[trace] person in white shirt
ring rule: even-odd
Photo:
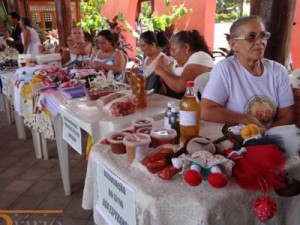
[[[22,31],[21,35],[24,48],[23,53],[24,54],[31,54],[32,58],[36,58],[36,56],[40,54],[40,50],[41,42],[38,34],[35,29],[31,26],[31,22],[29,18],[25,17],[23,17],[20,21],[20,26]]]
[[[202,74],[211,71],[214,64],[212,58],[212,56],[206,43],[203,37],[195,29],[190,31],[181,31],[175,34],[171,39],[171,43],[170,52],[171,56],[175,59],[172,63],[168,65],[158,64],[155,69],[155,73],[161,77],[164,82],[166,86],[166,95],[174,98],[181,99],[185,93],[186,87],[185,88],[186,81],[190,81],[195,80],[196,77]]]
[[[284,66],[274,61],[263,58],[265,50],[270,33],[266,31],[265,26],[261,18],[257,16],[251,16],[238,19],[233,23],[230,29],[229,45],[234,52],[234,55],[223,60],[216,64],[210,74],[210,78],[203,94],[201,103],[202,119],[209,121],[221,123],[237,123],[246,124],[253,123],[262,128],[268,128],[274,126],[285,125],[293,123],[294,117],[294,101],[291,87],[289,83],[288,72]]]

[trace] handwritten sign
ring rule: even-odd
[[[99,192],[99,197],[98,201],[96,205],[96,209],[104,218],[108,224],[117,225],[136,225],[135,199],[134,189],[114,174],[104,166],[101,162],[97,161],[97,172]]]
[[[82,154],[81,135],[80,128],[76,122],[76,119],[71,115],[64,111],[61,111],[61,115],[63,120],[63,139],[73,148],[80,154]]]

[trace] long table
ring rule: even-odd
[[[168,101],[172,101],[178,104],[178,100],[157,94],[152,94],[146,98],[148,102],[147,108],[139,110],[135,113],[127,116],[117,117],[111,116],[104,110],[96,106],[95,102],[90,101],[85,98],[81,98],[69,100],[66,106],[60,105],[60,114],[54,118],[54,126],[59,159],[65,195],[70,195],[71,193],[69,157],[68,145],[69,143],[73,147],[81,145],[80,137],[80,128],[92,136],[93,142],[96,143],[108,132],[121,130],[130,126],[133,119],[139,117],[150,117],[156,120],[163,119]],[[68,142],[62,137],[68,135],[65,133],[68,126],[73,128],[69,129],[69,134],[76,138],[71,138]],[[77,151],[81,154],[81,150]]]
[[[199,187],[188,186],[183,180],[181,176],[176,177],[170,181],[163,181],[156,175],[151,174],[140,164],[135,160],[131,166],[127,161],[126,155],[117,155],[111,152],[110,147],[106,145],[96,144],[92,149],[89,159],[82,203],[84,209],[94,209],[94,220],[96,224],[102,224],[104,216],[109,224],[117,224],[121,217],[123,221],[129,221],[132,216],[126,219],[126,215],[130,214],[135,216],[134,220],[127,224],[159,225],[163,224],[182,225],[194,225],[198,224],[205,225],[237,225],[246,224],[257,225],[261,224],[278,225],[298,225],[300,220],[300,196],[287,198],[279,197],[272,193],[271,196],[275,198],[278,204],[277,215],[265,223],[258,222],[251,207],[256,199],[262,195],[260,192],[243,190],[231,179],[226,187],[219,189],[215,189],[210,186],[204,180]],[[215,124],[202,121],[201,135],[214,139],[220,137],[222,125]],[[300,160],[299,156],[295,155],[288,160],[287,169],[291,176],[299,179]],[[116,182],[126,188],[127,194],[133,189],[133,197],[129,200],[124,200],[123,194],[114,188]],[[122,207],[117,208],[120,201]],[[107,184],[114,180],[111,185]],[[124,209],[125,213],[121,214]]]

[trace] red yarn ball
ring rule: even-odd
[[[185,172],[184,177],[185,181],[190,185],[192,186],[196,186],[200,185],[200,184],[202,181],[202,176],[199,171],[193,170],[189,170]]]
[[[225,174],[217,173],[211,173],[208,177],[208,181],[211,186],[215,188],[222,188],[227,185],[228,179],[226,175]]]

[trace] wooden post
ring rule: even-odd
[[[7,6],[7,10],[8,14],[10,12],[16,11],[15,2],[14,0],[6,0],[5,3],[5,5]]]
[[[60,46],[67,46],[66,39],[66,38],[68,34],[71,30],[72,25],[71,6],[70,8],[71,2],[71,0],[63,0],[65,1],[59,0],[55,0],[56,10],[57,19],[57,23],[59,39]]]
[[[27,12],[27,7],[24,0],[15,0],[15,3],[16,13],[17,11],[20,16],[20,18],[25,17],[29,17],[29,16]]]
[[[251,0],[251,6],[250,15],[258,15],[262,17],[266,25],[266,29],[271,32],[271,37],[268,41],[267,50],[266,48],[265,56],[266,58],[274,60],[286,66],[288,65],[289,58],[290,54],[290,49],[291,31],[292,31],[295,6],[295,0]]]

